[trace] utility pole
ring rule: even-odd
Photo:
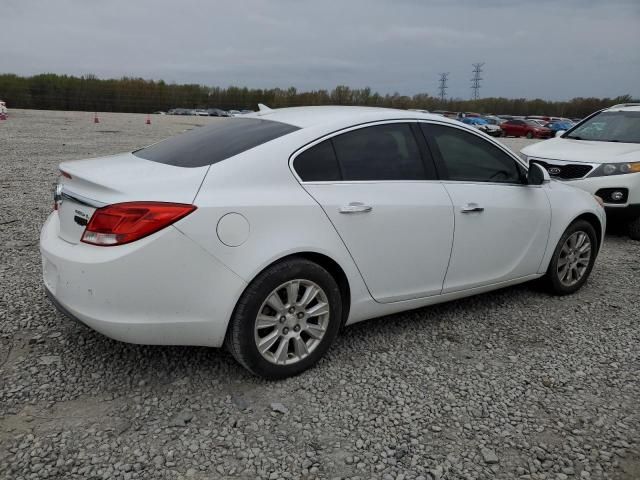
[[[446,97],[447,84],[449,72],[445,72],[447,73],[440,73],[439,86],[439,93],[440,99],[443,103],[444,102]]]
[[[484,63],[473,63],[473,76],[471,80],[472,84],[471,86],[472,92],[472,99],[476,101],[479,97],[480,85],[480,81],[482,80],[481,73],[483,72],[482,68],[484,65]]]

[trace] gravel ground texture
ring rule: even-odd
[[[0,479],[342,479],[425,480],[450,479],[640,479],[640,301],[640,243],[610,233],[587,285],[574,296],[552,297],[527,284],[471,298],[360,323],[344,330],[326,357],[315,368],[293,379],[269,383],[249,375],[222,349],[137,346],[113,341],[60,315],[44,296],[38,242],[39,230],[50,210],[59,161],[127,151],[201,124],[225,119],[155,116],[147,126],[144,115],[103,113],[95,125],[92,113],[12,110],[9,119],[0,123]],[[506,139],[507,144],[518,149],[530,141]]]

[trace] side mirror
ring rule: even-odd
[[[556,130],[555,137],[559,137],[565,133],[567,131],[565,130],[558,130],[557,132]]]
[[[527,183],[530,185],[541,185],[550,182],[550,177],[548,171],[540,165],[534,162],[529,164],[529,168],[527,176]]]

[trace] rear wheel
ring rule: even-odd
[[[640,240],[640,216],[639,216],[628,223],[627,227],[630,238],[634,240]]]
[[[597,236],[595,230],[591,224],[583,220],[578,220],[570,225],[559,240],[548,268],[544,281],[551,292],[560,295],[567,295],[575,292],[582,287],[591,273],[597,254]]]
[[[317,264],[304,259],[292,258],[270,267],[259,275],[247,288],[238,303],[228,328],[226,344],[237,361],[254,374],[270,379],[280,379],[298,374],[315,364],[327,350],[338,333],[341,321],[342,306],[340,290],[335,280],[326,270]]]

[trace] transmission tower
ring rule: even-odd
[[[472,99],[476,100],[479,98],[480,84],[481,79],[482,81],[481,73],[483,72],[482,68],[484,65],[484,63],[473,63],[473,76],[471,80],[472,84],[471,83],[472,95]]]
[[[438,90],[439,88],[439,95],[442,102],[444,102],[444,101],[446,97],[447,84],[449,72],[445,72],[447,73],[440,73],[439,85]]]

